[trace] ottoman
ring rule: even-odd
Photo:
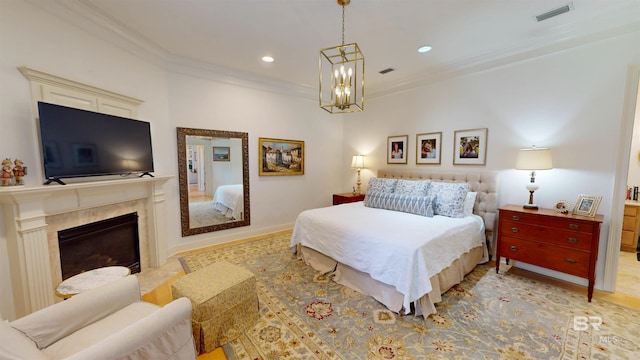
[[[240,336],[243,332],[256,324],[259,317],[255,275],[244,268],[225,261],[219,261],[177,279],[171,286],[172,298],[186,297],[190,299],[192,304],[192,325],[195,342],[199,353],[208,352]]]

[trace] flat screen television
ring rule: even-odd
[[[61,179],[68,178],[109,175],[127,175],[132,173],[153,176],[149,173],[154,171],[150,127],[149,122],[100,113],[42,102],[38,102],[40,139],[46,184],[53,182],[64,184]]]

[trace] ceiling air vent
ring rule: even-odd
[[[395,70],[394,68],[385,68],[387,69],[380,70],[379,73],[382,74],[386,74]]]
[[[563,6],[552,10],[542,14],[536,16],[537,21],[540,22],[542,21],[559,15],[570,11],[573,7],[573,3],[569,3],[569,4]]]

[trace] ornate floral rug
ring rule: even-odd
[[[224,346],[227,359],[492,359],[637,359],[640,352],[640,312],[596,299],[588,304],[586,296],[512,274],[496,274],[494,268],[480,265],[465,278],[464,282],[445,293],[436,313],[428,317],[401,316],[389,311],[375,300],[336,283],[295,258],[289,248],[290,232],[255,241],[187,256],[179,259],[188,273],[218,260],[224,260],[246,267],[256,275],[260,305],[259,323],[238,339]]]

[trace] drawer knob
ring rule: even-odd
[[[575,224],[570,224],[568,225],[570,229],[577,230],[579,229],[579,225]]]
[[[512,251],[517,251],[518,248],[516,247],[518,246],[512,245],[508,248]]]
[[[575,264],[576,262],[576,260],[570,258],[566,258],[565,261],[566,262],[571,264]]]
[[[578,243],[578,239],[570,237],[571,238],[567,238],[567,241],[571,243]]]
[[[512,227],[511,230],[514,234],[515,233],[519,232],[519,229],[515,227]]]
[[[517,221],[521,220],[520,219],[519,216],[514,215],[513,217],[512,215],[512,220]]]

